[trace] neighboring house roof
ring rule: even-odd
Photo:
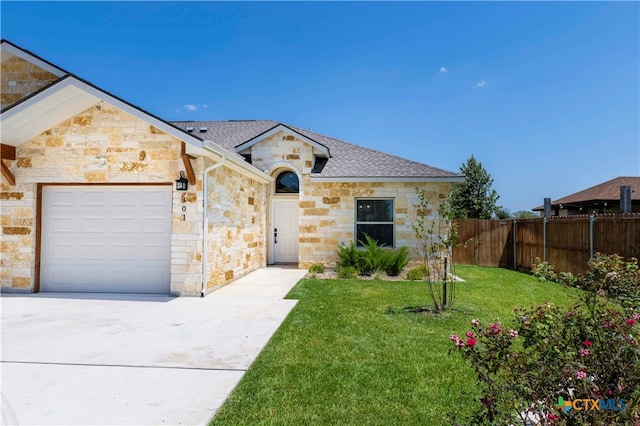
[[[561,205],[567,206],[589,204],[601,202],[620,202],[620,186],[631,186],[632,192],[632,201],[640,201],[640,177],[618,177],[613,179],[586,189],[550,202],[552,206],[557,207]],[[538,206],[532,210],[539,211],[544,210],[544,206]]]
[[[270,130],[280,126],[285,132],[288,128],[293,132],[297,133],[328,149],[330,156],[321,172],[312,174],[313,178],[339,179],[344,180],[363,178],[396,178],[408,181],[413,179],[428,180],[463,181],[462,175],[357,145],[272,120],[232,120],[230,121],[185,121],[171,122],[175,125],[184,129],[191,127],[198,136],[207,138],[229,150],[240,150],[245,148],[247,142],[253,141],[262,134],[268,135]]]

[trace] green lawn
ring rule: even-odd
[[[514,307],[551,302],[561,305],[571,304],[578,292],[553,283],[542,283],[527,275],[503,269],[468,266],[457,266],[456,273],[467,281],[457,284],[455,306],[440,316],[403,312],[402,308],[427,305],[429,297],[424,283],[356,280],[328,280],[306,279],[297,284],[288,296],[300,301],[254,363],[213,421],[212,425],[265,424],[411,424],[430,425],[451,424],[449,415],[456,412],[462,417],[471,412],[476,391],[473,373],[458,354],[449,355],[450,334],[464,334],[472,317],[487,321],[495,319],[511,320]]]

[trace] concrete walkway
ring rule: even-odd
[[[206,424],[235,387],[247,369],[297,302],[282,299],[307,271],[285,268],[272,267],[259,270],[203,298],[126,295],[41,293],[30,295],[2,295],[1,361],[2,424],[81,425],[199,425]]]

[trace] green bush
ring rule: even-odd
[[[509,328],[496,321],[487,327],[477,320],[471,322],[471,330],[462,338],[451,334],[455,350],[461,352],[475,370],[482,396],[479,400],[477,416],[470,422],[476,424],[517,424],[592,425],[637,424],[640,419],[640,291],[640,274],[636,258],[625,261],[621,256],[597,254],[589,263],[589,268],[584,277],[567,274],[555,275],[551,266],[544,262],[534,265],[534,271],[546,279],[552,276],[585,289],[582,299],[569,310],[549,304],[517,311],[516,319]],[[567,403],[582,400],[604,400],[606,404],[615,404],[616,410],[597,410],[564,409]]]
[[[323,273],[325,272],[325,268],[324,265],[317,263],[316,264],[312,264],[309,268],[308,272],[312,274]]]
[[[405,246],[403,246],[398,249],[390,252],[388,266],[386,271],[388,275],[393,276],[398,276],[400,273],[408,263],[408,248]]]
[[[358,272],[356,268],[352,266],[346,266],[344,267],[340,267],[338,271],[338,277],[342,279],[354,279],[358,278]]]
[[[390,257],[390,252],[384,249],[383,250],[384,245],[378,245],[377,241],[370,237],[369,235],[365,234],[365,241],[359,241],[363,246],[357,267],[361,275],[370,275],[377,270],[387,271],[389,267]]]
[[[406,275],[406,279],[412,281],[418,280],[422,280],[426,279],[427,275],[429,272],[426,266],[422,265],[423,266],[416,267],[409,270]]]
[[[538,280],[542,282],[547,281],[557,281],[557,275],[554,271],[554,266],[545,261],[541,262],[540,258],[536,256],[535,262],[532,266],[532,274],[539,279]]]
[[[640,351],[638,340],[640,314],[626,314],[607,306],[606,301],[593,293],[569,310],[549,304],[520,310],[510,328],[497,321],[485,327],[479,320],[472,320],[471,329],[464,337],[450,336],[456,350],[468,360],[476,373],[481,393],[477,406],[477,414],[469,424],[522,424],[591,425],[636,424],[633,419],[639,420],[638,403],[640,396]],[[564,402],[582,399],[604,400],[614,402],[620,409],[607,411],[595,410],[564,410]]]
[[[640,307],[640,269],[638,265],[638,259],[632,258],[626,260],[622,257],[616,254],[608,255],[597,253],[589,263],[589,267],[584,278],[578,282],[579,286],[590,291],[598,291],[610,298],[617,299],[620,304],[624,307],[631,308],[636,308]]]
[[[349,246],[340,245],[338,253],[339,258],[337,263],[338,269],[349,267],[357,268],[359,261],[360,255],[360,251],[355,245],[353,241],[351,241]]]
[[[377,241],[365,234],[365,241],[359,241],[364,246],[360,250],[352,241],[349,246],[340,246],[338,253],[338,270],[347,267],[352,267],[356,269],[360,275],[371,275],[377,271],[382,271],[388,275],[393,276],[397,276],[408,263],[408,248],[404,246],[396,250],[385,248],[384,245],[378,245]]]

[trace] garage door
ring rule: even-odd
[[[40,285],[41,291],[82,292],[155,293],[169,293],[170,287],[171,222],[172,186],[44,186],[42,197],[42,211]]]

